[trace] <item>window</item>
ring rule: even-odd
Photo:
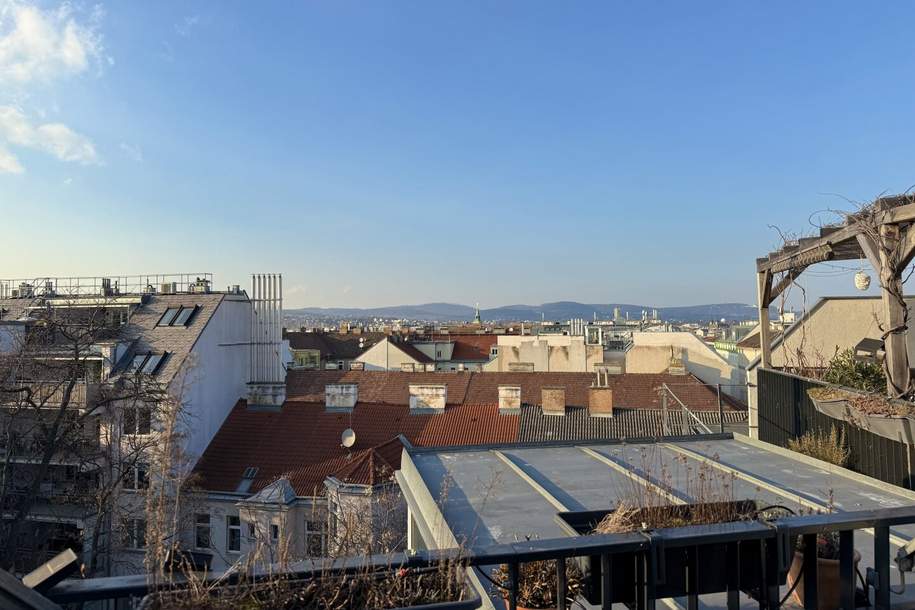
[[[124,474],[123,483],[123,488],[131,490],[143,490],[148,489],[149,485],[148,474],[148,470],[146,464],[137,464],[127,469]]]
[[[125,408],[123,422],[123,433],[126,435],[142,435],[149,434],[151,430],[151,408],[142,406],[134,407],[130,406]]]
[[[146,353],[134,355],[124,370],[128,373],[143,374],[151,376],[156,374],[164,363],[168,356],[168,352],[164,352],[160,354]]]
[[[305,550],[308,557],[323,557],[325,553],[325,548],[326,522],[321,520],[305,519]]]
[[[229,552],[240,552],[241,542],[241,526],[239,516],[235,515],[230,515],[226,517],[227,523],[227,533],[226,550]]]
[[[185,326],[189,325],[195,315],[200,308],[199,304],[189,307],[185,306],[175,307],[169,307],[158,321],[157,326],[161,327],[170,326]]]
[[[174,307],[176,308],[169,307],[165,312],[158,322],[156,326],[170,326],[180,311],[180,307]]]
[[[248,537],[249,541],[252,541],[256,539],[256,528],[254,523],[250,522],[246,525],[248,525]]]
[[[132,519],[128,521],[127,528],[127,547],[134,549],[142,549],[146,547],[146,520],[142,519]]]
[[[147,359],[140,372],[147,375],[154,375],[159,371],[167,356],[168,352],[160,354],[150,354]]]
[[[279,537],[279,528],[277,524],[271,524],[270,529],[271,541],[274,542],[278,541]]]
[[[211,544],[210,514],[195,514],[195,547],[199,549],[209,549]]]

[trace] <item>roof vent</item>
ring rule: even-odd
[[[542,405],[542,411],[544,415],[555,415],[564,416],[566,403],[565,400],[565,386],[543,386],[541,391],[542,395],[541,403]]]

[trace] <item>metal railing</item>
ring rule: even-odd
[[[212,287],[212,273],[175,273],[136,275],[47,277],[12,279],[0,279],[0,298],[40,298],[63,297],[108,296],[143,294],[161,292],[163,287],[168,286],[167,292],[192,292],[205,281]]]
[[[601,566],[600,605],[609,609],[615,593],[625,590],[634,600],[634,607],[643,610],[654,609],[659,589],[669,577],[667,557],[672,553],[695,558],[702,547],[724,548],[728,557],[738,557],[742,545],[759,545],[761,571],[754,577],[758,584],[756,595],[760,608],[776,608],[781,605],[780,590],[794,555],[796,542],[800,537],[809,548],[815,548],[818,535],[838,531],[841,608],[854,608],[856,589],[853,536],[855,530],[873,528],[875,564],[868,571],[867,594],[873,589],[873,605],[879,610],[890,608],[890,527],[915,523],[915,506],[790,517],[777,519],[684,527],[632,533],[588,535],[494,545],[481,550],[454,549],[302,562],[282,570],[268,569],[247,573],[231,572],[210,574],[200,577],[207,584],[231,585],[242,580],[253,582],[281,577],[305,581],[330,574],[343,575],[373,570],[392,570],[431,566],[447,560],[475,567],[506,565],[510,580],[501,584],[511,610],[518,608],[519,565],[540,560],[555,560],[559,608],[565,610],[570,606],[566,599],[566,562],[578,558],[598,558]],[[188,583],[184,577],[177,577],[170,583],[152,585],[146,575],[63,581],[47,592],[46,596],[57,603],[74,603],[145,595],[157,589],[179,589]],[[817,608],[817,553],[806,553],[804,560],[804,608]],[[724,589],[729,610],[740,608],[741,574],[739,570],[729,568]],[[617,583],[612,579],[614,562],[635,560],[635,580]],[[698,607],[699,593],[687,594],[689,609]]]

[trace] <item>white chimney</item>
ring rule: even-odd
[[[521,408],[521,386],[498,385],[498,407],[499,413],[519,413]]]
[[[355,406],[358,400],[358,384],[327,384],[325,387],[325,405],[327,411],[351,411]]]
[[[409,384],[409,401],[411,412],[416,411],[444,411],[447,399],[447,384]]]

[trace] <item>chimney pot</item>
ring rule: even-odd
[[[418,412],[440,412],[444,411],[447,400],[447,384],[409,384],[409,401],[411,413]]]

